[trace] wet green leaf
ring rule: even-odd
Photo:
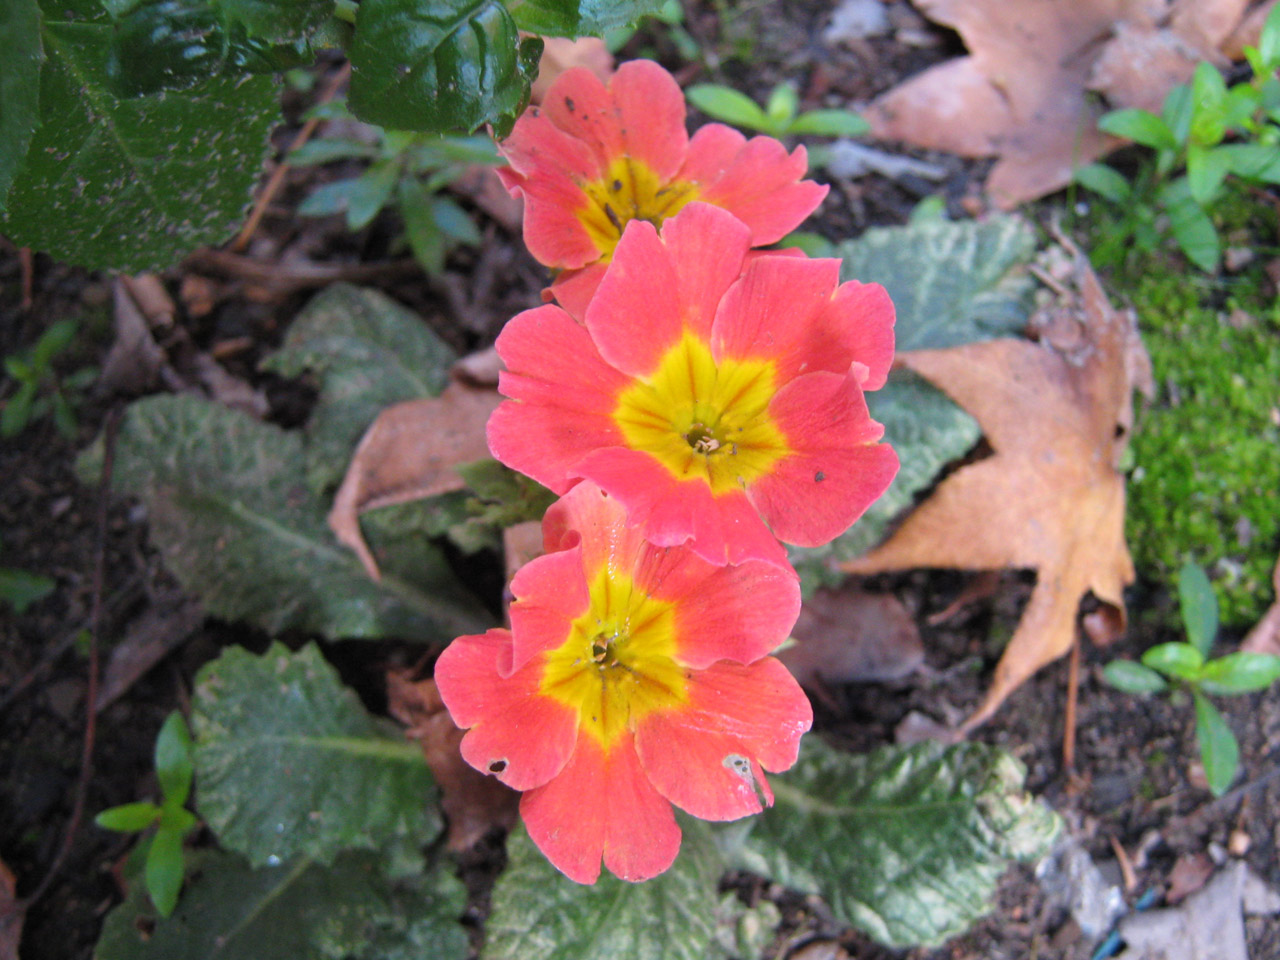
[[[1025,772],[1021,764],[1002,750],[975,743],[948,746],[932,743],[903,748],[888,747],[860,757],[835,751],[811,735],[804,740],[798,763],[790,772],[770,778],[777,802],[761,816],[736,824],[725,833],[729,853],[740,866],[800,891],[823,895],[837,916],[890,946],[934,945],[962,931],[989,910],[996,883],[1011,861],[1043,856],[1060,828],[1059,817],[1023,791]],[[734,845],[732,830],[746,832]]]
[[[44,57],[40,35],[40,10],[36,0],[0,0],[0,214],[6,210],[6,199],[11,182],[25,158],[39,119],[39,97],[41,65]]]
[[[625,27],[636,22],[643,16],[655,14],[663,7],[663,0],[524,0],[512,5],[512,12],[518,26],[524,31],[545,36],[577,37],[589,35],[600,36],[609,31]]]
[[[431,840],[440,830],[436,790],[419,749],[396,729],[372,718],[312,644],[293,654],[278,642],[259,658],[236,646],[202,669],[197,677],[192,717],[196,738],[195,758],[199,781],[198,810],[225,848],[244,855],[255,866],[279,863],[299,855],[330,864],[341,851],[355,848],[382,850],[397,845],[415,848]]]

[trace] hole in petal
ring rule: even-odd
[[[768,799],[762,786],[757,779],[754,773],[751,762],[747,757],[739,754],[727,754],[722,761],[723,765],[746,783],[752,787],[762,808],[769,806]]]
[[[491,762],[488,767],[489,771],[494,774],[500,774],[505,770],[508,764],[507,760],[503,759],[499,759]]]

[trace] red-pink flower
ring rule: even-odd
[[[897,458],[868,414],[862,391],[882,386],[893,356],[893,306],[880,285],[838,282],[839,261],[751,253],[749,231],[737,218],[713,206],[695,202],[657,229],[642,220],[630,223],[582,323],[552,304],[513,317],[496,342],[506,366],[499,388],[507,398],[488,422],[489,447],[496,458],[563,495],[580,479],[592,480],[622,503],[648,540],[663,547],[685,543],[712,563],[737,562],[754,557],[785,560],[779,540],[807,547],[826,543],[842,532],[883,492],[897,470]]]
[[[684,548],[656,548],[642,539],[619,503],[592,484],[583,482],[551,508],[544,519],[545,554],[524,566],[512,581],[511,628],[456,639],[438,660],[434,674],[444,702],[458,726],[469,729],[460,746],[466,762],[523,792],[520,811],[533,841],[557,867],[576,882],[594,883],[603,864],[622,879],[644,880],[664,871],[676,857],[681,835],[671,804],[703,819],[730,820],[758,812],[773,799],[764,772],[789,769],[812,718],[809,702],[785,668],[768,653],[787,637],[801,604],[794,571],[762,560],[715,567]]]
[[[511,166],[498,172],[510,191],[525,198],[524,237],[530,252],[543,264],[569,271],[558,278],[553,290],[561,305],[580,317],[628,223],[637,218],[657,225],[697,199],[729,210],[750,228],[752,246],[774,243],[799,225],[820,203],[829,188],[803,179],[807,164],[805,148],[797,147],[790,155],[779,141],[761,135],[750,140],[723,124],[705,124],[690,140],[685,127],[685,99],[671,75],[654,62],[640,60],[623,63],[607,86],[585,68],[566,70],[549,89],[541,107],[527,110],[499,148]]]

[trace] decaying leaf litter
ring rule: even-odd
[[[1029,650],[1027,662],[1023,664],[1033,662],[1039,657],[1043,657],[1043,656],[1048,648],[1036,650]],[[994,453],[987,460],[991,460],[1000,454],[1000,448],[993,438],[988,435],[988,439],[992,446]],[[1006,563],[1008,562],[999,564],[1001,567],[1008,566],[1024,566],[1020,562],[1016,563]],[[1075,600],[1079,599],[1077,595],[1074,601],[1070,603],[1073,605],[1073,615],[1074,617]],[[927,374],[922,370],[917,370],[925,375],[925,379],[929,379]],[[1027,614],[1024,613],[1023,625],[1025,625],[1025,620],[1027,620]],[[975,700],[970,701],[970,706],[971,708],[973,703],[977,703],[977,700],[973,699]],[[980,421],[980,417],[978,416],[979,424],[986,428],[986,424],[982,424]],[[944,382],[943,384],[938,384],[945,390],[946,386]],[[963,407],[966,405],[961,401],[960,406]],[[993,690],[991,694],[995,694],[995,690]],[[977,463],[973,463],[975,464],[971,466],[977,466]],[[954,475],[959,477],[959,474]],[[975,346],[974,349],[978,349]],[[977,412],[976,410],[971,412]],[[1113,553],[1112,556],[1116,556]],[[1120,546],[1123,547],[1123,544]]]

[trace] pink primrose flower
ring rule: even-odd
[[[748,226],[754,247],[776,242],[800,224],[821,202],[829,187],[803,179],[808,160],[803,146],[789,153],[776,139],[758,136],[749,140],[724,124],[705,124],[690,140],[685,127],[686,108],[683,93],[668,72],[653,62],[640,60],[623,63],[607,86],[585,68],[568,69],[551,86],[540,108],[530,108],[499,148],[511,165],[498,173],[510,191],[525,198],[524,239],[533,256],[545,265],[564,270],[551,291],[571,314],[581,317],[628,223],[638,219],[658,225],[693,201],[705,201],[730,211]]]
[[[893,356],[893,306],[880,285],[838,281],[839,260],[750,253],[751,231],[730,213],[708,204],[694,202],[663,224],[661,232],[640,220],[630,222],[581,324],[556,305],[546,305],[513,317],[496,342],[506,368],[499,389],[507,397],[488,422],[488,441],[494,457],[563,495],[581,479],[592,480],[622,504],[647,540],[662,547],[684,543],[713,564],[759,558],[786,561],[779,540],[803,546],[821,545],[841,533],[883,492],[896,472],[897,458],[868,412],[862,392],[882,386]]]
[[[618,501],[591,484],[581,483],[551,507],[543,521],[546,554],[523,566],[512,581],[511,629],[455,639],[434,668],[439,691],[456,724],[468,729],[460,748],[467,763],[523,792],[520,809],[531,838],[554,865],[578,883],[593,883],[604,865],[623,880],[639,881],[661,874],[674,860],[682,837],[671,804],[703,819],[730,820],[758,812],[774,800],[763,771],[780,772],[795,763],[800,736],[811,727],[812,713],[806,697],[782,664],[767,654],[787,637],[801,605],[797,579],[790,568],[762,561],[715,567],[685,548],[657,548],[643,540]]]

